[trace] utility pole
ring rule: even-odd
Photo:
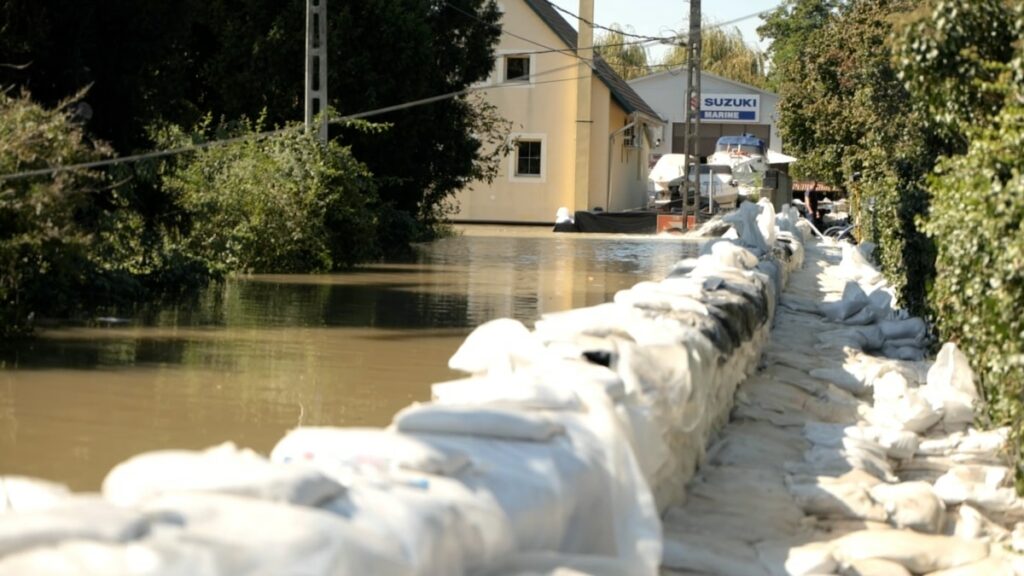
[[[327,30],[326,8],[327,0],[306,0],[305,80],[305,103],[304,120],[306,133],[310,135],[313,131],[313,123],[327,107]],[[322,144],[326,145],[328,138],[327,114],[322,114],[317,129],[318,138]]]
[[[687,80],[685,98],[686,109],[684,134],[685,174],[682,187],[683,217],[683,228],[686,229],[688,222],[688,214],[692,211],[696,223],[700,205],[699,140],[701,85],[701,9],[700,0],[689,0],[690,7],[687,67]]]

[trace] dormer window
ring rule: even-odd
[[[505,57],[505,67],[504,82],[528,82],[530,78],[530,55],[510,55]]]

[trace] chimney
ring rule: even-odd
[[[592,70],[590,64],[593,58],[593,26],[594,0],[579,0],[578,14],[580,18],[577,43],[578,69],[576,108],[576,145],[574,197],[576,210],[587,210],[593,207],[588,206],[590,187],[590,150],[592,122],[591,113]]]

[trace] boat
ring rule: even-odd
[[[718,139],[714,153],[708,157],[707,162],[698,166],[701,200],[701,205],[719,208],[734,208],[741,199],[761,192],[769,162],[767,148],[763,140],[749,134],[738,136],[723,136]],[[649,176],[649,206],[655,209],[664,209],[679,203],[679,190],[684,177],[686,154],[664,154],[656,163]]]

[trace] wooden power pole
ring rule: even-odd
[[[327,114],[321,114],[327,108],[327,25],[326,8],[327,0],[306,0],[306,8],[305,87],[305,109],[304,116],[305,130],[308,135],[313,132],[313,124],[319,114],[318,138],[322,144],[326,144],[328,137]]]
[[[685,98],[685,125],[684,132],[685,176],[682,187],[683,226],[686,230],[688,214],[693,213],[695,223],[700,207],[699,140],[701,85],[701,0],[689,0],[690,6],[687,67],[687,80]]]

